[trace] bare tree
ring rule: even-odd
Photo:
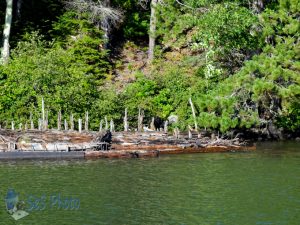
[[[150,2],[150,12],[151,10],[150,16],[150,20],[149,37],[148,56],[148,64],[151,64],[154,58],[154,53],[156,36],[156,32],[157,16],[157,8],[158,4],[163,4],[163,0],[139,0],[139,5],[146,9],[149,2]]]
[[[148,58],[148,64],[151,64],[154,58],[154,54],[156,35],[157,15],[157,7],[159,4],[162,5],[164,4],[163,0],[139,0],[139,4],[144,8],[146,8],[149,1],[151,1],[150,4],[151,13],[150,16],[150,20],[149,39]],[[182,6],[192,9],[197,9],[187,5],[186,5],[182,3],[178,0],[176,0],[177,3]],[[201,10],[203,11],[207,9],[203,8],[199,8],[199,10]]]
[[[150,22],[149,39],[148,59],[148,64],[151,64],[154,58],[154,53],[156,34],[156,24],[157,22],[156,9],[158,1],[159,0],[151,0],[151,9]]]
[[[10,35],[12,20],[13,4],[13,0],[6,0],[7,5],[6,9],[6,13],[5,22],[3,33],[3,47],[1,52],[1,56],[0,63],[3,64],[7,63],[9,58],[9,49],[10,51],[9,40]]]
[[[263,0],[253,0],[252,4],[252,8],[255,13],[261,13],[264,8],[264,4]]]
[[[67,8],[70,9],[74,10],[81,14],[87,13],[88,17],[88,20],[93,23],[104,31],[104,39],[108,40],[109,34],[113,26],[115,26],[119,23],[120,23],[123,17],[123,16],[122,12],[116,9],[111,8],[110,5],[110,0],[106,0],[100,1],[95,2],[91,0],[68,0],[66,3]]]

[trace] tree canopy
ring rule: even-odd
[[[105,39],[105,30],[101,24],[106,17],[101,14],[96,23],[92,9],[81,11],[59,0],[32,1],[24,0],[15,5],[10,44],[12,48],[9,64],[0,66],[0,124],[12,120],[25,123],[31,112],[38,119],[40,111],[41,98],[44,97],[54,126],[57,112],[61,110],[66,118],[72,113],[81,118],[87,110],[91,113],[92,129],[98,129],[99,123],[105,116],[117,120],[121,130],[123,110],[128,109],[130,123],[134,124],[139,108],[144,109],[147,123],[153,115],[166,119],[171,115],[176,115],[180,118],[174,126],[183,130],[195,125],[189,102],[190,97],[195,104],[197,124],[200,128],[214,130],[224,133],[233,129],[242,130],[256,130],[263,129],[273,124],[279,129],[292,133],[300,133],[300,63],[299,26],[300,3],[296,0],[247,1],[243,0],[210,0],[165,0],[156,5],[155,11],[156,23],[155,33],[149,34],[151,2],[134,0],[88,1],[91,3],[111,7],[120,16],[111,28],[109,40]],[[147,56],[149,35],[155,38],[154,58],[152,64],[147,64]],[[0,22],[4,25],[6,4],[1,1],[0,6]]]

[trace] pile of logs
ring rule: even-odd
[[[236,138],[230,139],[223,139],[216,137],[213,138],[209,137],[198,137],[198,134],[192,134],[192,138],[190,134],[183,134],[175,136],[170,136],[165,133],[161,132],[129,132],[115,132],[113,138],[112,145],[112,149],[117,150],[159,150],[160,154],[169,153],[180,153],[203,152],[218,152],[242,150],[251,150],[255,149],[255,146],[251,146],[247,143]]]
[[[250,146],[245,142],[241,141],[237,138],[229,139],[223,139],[216,137],[199,137],[199,133],[184,133],[173,135],[169,135],[168,133],[152,131],[150,132],[114,132],[112,138],[112,143],[108,142],[101,142],[106,134],[99,132],[81,132],[50,130],[44,131],[32,130],[22,131],[0,130],[0,158],[10,157],[14,157],[14,155],[5,156],[4,152],[9,153],[19,152],[30,153],[37,152],[38,155],[42,152],[48,152],[50,157],[63,157],[60,152],[65,152],[69,153],[73,152],[75,157],[92,158],[130,158],[153,157],[164,154],[200,153],[201,152],[224,152],[250,150],[254,150],[256,146]],[[77,151],[83,151],[83,154],[75,154]],[[65,154],[65,157],[72,157],[72,155]]]
[[[73,151],[88,150],[92,150],[96,148],[100,148],[107,149],[108,143],[99,142],[100,137],[103,136],[103,133],[88,132],[84,133],[80,133],[76,132],[51,130],[44,131],[32,130],[23,131],[1,130],[0,135],[0,151],[11,151],[15,150],[24,151]]]

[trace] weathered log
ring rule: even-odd
[[[74,118],[72,112],[70,115],[70,130],[73,131],[74,129]]]
[[[45,118],[45,108],[44,99],[42,96],[42,115],[41,128],[40,127],[41,130],[45,128],[42,126],[44,126]]]
[[[30,112],[30,129],[33,130],[34,128],[34,124],[33,119],[32,112]]]
[[[143,129],[143,125],[144,111],[140,108],[139,107],[138,120],[138,129],[137,129],[140,133]]]
[[[114,132],[115,131],[113,119],[111,119],[110,124],[110,132]]]
[[[103,120],[101,120],[100,123],[99,128],[99,132],[102,132],[103,128]]]
[[[124,120],[124,131],[127,132],[128,130],[128,126],[129,128],[128,123],[128,121],[127,108],[125,109]]]
[[[68,129],[68,124],[66,119],[64,119],[64,128],[66,132]]]
[[[176,127],[174,130],[174,135],[175,139],[178,139],[179,137],[179,129]]]
[[[189,101],[192,111],[193,118],[194,120],[195,130],[197,131],[198,130],[198,126],[196,117],[195,110],[191,97],[190,96]]]
[[[44,131],[45,130],[48,130],[48,114],[49,114],[48,110],[46,110],[45,119],[43,126]]]
[[[82,131],[82,119],[78,119],[78,130],[80,134]]]
[[[105,130],[108,130],[108,121],[106,115],[105,118]]]
[[[150,129],[154,131],[156,130],[155,127],[154,123],[155,119],[153,116],[150,124]]]
[[[61,130],[61,118],[62,120],[61,110],[59,110],[57,120],[57,130]]]
[[[40,118],[39,117],[38,124],[38,130],[42,131],[40,130],[42,130],[42,125],[43,121],[42,123],[43,120]]]
[[[87,132],[88,131],[89,117],[88,111],[86,111],[85,116],[85,131]]]
[[[167,133],[168,133],[168,120],[166,120],[164,124],[164,132]]]

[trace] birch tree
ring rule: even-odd
[[[156,9],[158,2],[158,0],[152,0],[151,3],[151,7],[150,22],[149,39],[148,59],[148,61],[149,65],[153,60],[154,58],[154,54],[156,34],[156,24],[157,22]]]
[[[150,15],[150,19],[149,38],[148,59],[148,64],[151,64],[154,58],[155,43],[156,39],[157,21],[157,7],[160,5],[164,5],[165,2],[163,0],[140,0],[140,5],[144,6],[150,1],[150,11],[151,11]],[[179,5],[193,9],[195,9],[193,7],[186,5],[182,3],[178,0],[176,0],[176,4],[177,2]]]
[[[150,1],[150,20],[149,35],[148,54],[148,64],[151,64],[154,58],[154,53],[156,37],[157,19],[157,8],[158,4],[162,4],[162,0],[139,0],[139,4],[144,8],[146,8]]]
[[[1,52],[1,56],[0,63],[3,64],[7,63],[9,58],[9,48],[10,50],[9,44],[9,40],[11,28],[12,20],[13,2],[13,0],[6,0],[6,5],[7,3],[6,10],[5,23],[3,33],[3,47]]]

